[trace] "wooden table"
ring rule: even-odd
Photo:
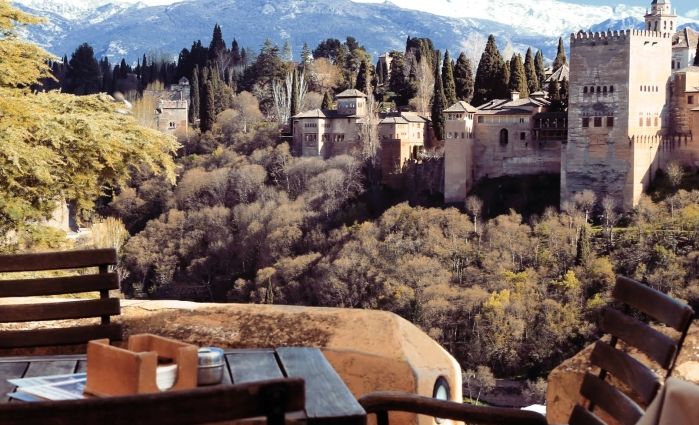
[[[306,415],[308,424],[366,424],[366,413],[319,349],[313,348],[277,348],[276,350],[264,349],[226,350],[227,369],[222,384],[243,383],[286,377],[299,377],[305,380]],[[86,372],[86,355],[68,355],[64,356],[30,357],[16,357],[0,358],[0,403],[7,403],[9,400],[6,394],[14,391],[15,387],[8,383],[8,379]]]

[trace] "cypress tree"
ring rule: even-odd
[[[550,103],[551,101],[550,108],[551,111],[562,111],[562,104],[560,94],[560,87],[558,81],[554,80],[549,83],[548,92],[548,96]]]
[[[202,98],[202,113],[200,125],[201,131],[204,132],[211,131],[215,120],[215,96],[213,84],[211,79],[206,81],[204,95]]]
[[[554,72],[559,68],[567,63],[567,59],[563,42],[562,38],[559,37],[557,55],[553,63],[552,70]]]
[[[301,63],[305,66],[310,65],[313,59],[313,56],[311,51],[307,43],[304,43],[301,53]]]
[[[324,110],[328,110],[332,109],[333,103],[332,96],[331,96],[329,91],[326,91],[323,98],[321,108]]]
[[[535,66],[536,74],[539,80],[539,86],[542,91],[545,87],[545,82],[546,78],[544,58],[543,54],[541,50],[536,52],[535,61]]]
[[[191,123],[195,123],[195,121],[199,118],[200,104],[200,94],[199,71],[198,64],[193,70],[191,86],[190,94],[191,102],[189,110],[189,118]]]
[[[396,103],[399,105],[406,105],[411,97],[411,91],[406,77],[404,55],[400,52],[394,52],[391,53],[392,59],[390,70],[389,90],[396,94]]]
[[[448,50],[446,50],[443,64],[442,69],[442,77],[444,88],[445,100],[447,107],[453,105],[457,102],[457,98],[455,82],[454,75],[454,65],[450,57]]]
[[[369,86],[371,78],[369,74],[369,68],[367,63],[365,59],[362,59],[360,65],[355,86],[356,89],[364,93],[368,94],[369,92],[368,86]]]
[[[504,99],[509,99],[510,97],[509,83],[511,74],[510,67],[510,61],[502,61],[499,71],[497,75],[497,80],[495,90],[495,98]]]
[[[298,73],[296,69],[294,69],[292,83],[292,89],[290,105],[290,118],[298,114],[300,108],[299,101],[299,78]]]
[[[216,23],[212,35],[212,40],[209,47],[208,54],[210,60],[214,60],[218,58],[226,49],[225,41],[223,39],[221,27]]]
[[[587,224],[585,224],[581,227],[580,234],[578,240],[576,254],[576,266],[584,266],[588,264],[590,259],[591,253],[590,239],[588,233]]]
[[[564,77],[560,84],[559,93],[559,97],[561,105],[561,110],[567,110],[568,106],[569,98],[569,84],[568,79]]]
[[[526,79],[529,92],[530,95],[535,92],[541,90],[539,79],[536,72],[535,60],[534,55],[530,47],[526,53],[524,65]]]
[[[443,112],[446,108],[445,104],[446,102],[442,78],[439,67],[435,67],[435,79],[433,101],[431,115],[432,123],[435,136],[439,140],[444,140],[444,126],[445,122]],[[437,50],[436,58],[438,64],[441,55]]]
[[[697,45],[697,49],[693,64],[695,66],[699,66],[699,42]]]
[[[234,38],[232,42],[231,49],[231,53],[232,65],[235,66],[240,65],[241,61],[241,54],[240,50],[239,45],[236,39]]]
[[[481,105],[495,98],[499,91],[503,90],[498,86],[502,84],[502,73],[503,59],[497,47],[494,36],[490,35],[478,66],[475,79],[475,87],[473,100],[473,104],[477,106]]]
[[[454,70],[454,77],[457,100],[462,100],[468,102],[470,102],[473,96],[474,85],[472,65],[470,60],[466,57],[465,53],[462,52],[457,60]]]
[[[525,98],[529,97],[529,91],[524,67],[520,54],[514,54],[510,62],[510,76],[508,88],[510,92],[515,91],[519,92],[520,98]]]

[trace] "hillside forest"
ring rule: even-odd
[[[208,48],[198,41],[182,51],[176,64],[145,58],[134,67],[122,62],[113,69],[106,59],[96,60],[86,44],[62,62],[16,36],[16,26],[38,22],[0,0],[0,51],[4,52],[0,72],[0,200],[1,251],[8,252],[68,248],[85,245],[116,246],[121,256],[119,271],[125,296],[135,298],[173,298],[200,301],[281,304],[377,309],[395,312],[419,326],[454,355],[464,370],[487,383],[493,376],[538,379],[595,337],[597,312],[607,301],[616,273],[628,275],[699,307],[699,192],[695,173],[672,166],[634,211],[623,212],[615,200],[584,192],[561,208],[545,205],[526,217],[515,211],[493,217],[484,201],[472,195],[455,207],[445,207],[434,201],[439,189],[416,164],[405,170],[405,189],[399,193],[381,187],[376,150],[326,159],[297,157],[279,135],[293,112],[332,104],[332,94],[349,87],[368,90],[384,108],[433,109],[435,98],[468,100],[478,105],[513,89],[526,93],[540,90],[544,56],[530,52],[505,62],[492,36],[475,71],[463,54],[454,63],[446,52],[442,62],[428,39],[410,38],[404,52],[393,52],[391,69],[377,69],[357,40],[327,40],[295,61],[270,41],[257,53],[226,44],[218,26]],[[139,116],[140,92],[150,86],[175,82],[184,75],[192,82],[192,121],[199,127],[174,139],[147,128],[149,124]],[[67,201],[82,225],[92,225],[91,235],[77,241],[41,224],[58,202]],[[565,109],[565,84],[548,92]],[[119,97],[103,94],[119,92],[134,100],[131,111]],[[439,152],[428,152],[422,162],[438,161]],[[388,84],[380,82],[387,72],[392,75]],[[426,91],[422,77],[434,88]],[[565,63],[563,48],[557,64]]]

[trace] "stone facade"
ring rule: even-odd
[[[673,74],[673,69],[678,67],[673,62],[673,41],[677,18],[672,11],[670,1],[654,1],[651,10],[646,16],[646,31],[632,30],[602,33],[579,33],[571,36],[569,123],[568,142],[564,149],[561,164],[561,203],[571,199],[575,194],[588,189],[593,190],[599,196],[609,195],[622,202],[627,209],[635,206],[659,169],[663,169],[670,161],[678,161],[693,167],[699,166],[694,158],[699,149],[691,128],[694,124],[692,106],[687,101],[694,70],[685,68]]]
[[[358,148],[360,144],[362,125],[367,118],[367,96],[357,90],[348,90],[336,96],[337,110],[326,110],[316,109],[293,116],[293,132],[294,150],[299,156],[329,158],[336,155],[347,154]]]
[[[404,112],[396,114],[389,114],[380,120],[378,126],[378,134],[381,148],[380,155],[383,182],[390,185],[394,176],[398,175],[409,160],[418,160],[419,155],[424,149],[430,134],[429,119],[416,113],[410,112]]]
[[[688,27],[687,27],[673,36],[672,65],[672,70],[680,70],[693,65],[697,49],[697,45],[699,41],[699,32],[696,31]]]
[[[155,101],[156,106],[154,119],[157,130],[170,135],[187,134],[188,130],[190,91],[189,81],[183,77],[178,83],[170,86],[165,90],[148,90],[144,91],[144,96],[151,96]]]
[[[513,93],[510,100],[494,100],[476,109],[465,102],[460,102],[445,110],[445,202],[450,203],[462,203],[474,184],[484,178],[494,178],[509,175],[520,175],[544,173],[558,173],[560,168],[561,145],[565,138],[565,130],[566,120],[563,114],[548,114],[549,101],[538,95],[520,100],[518,93]]]

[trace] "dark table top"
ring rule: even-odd
[[[366,424],[366,413],[319,349],[313,348],[278,348],[276,349],[256,349],[226,350],[227,373],[224,373],[223,385],[233,383],[237,384],[286,377],[299,377],[304,378],[307,422],[311,424]],[[8,403],[7,393],[14,392],[15,387],[7,382],[8,379],[86,372],[86,355],[68,355],[63,356],[29,357],[14,357],[0,358],[0,403]]]

